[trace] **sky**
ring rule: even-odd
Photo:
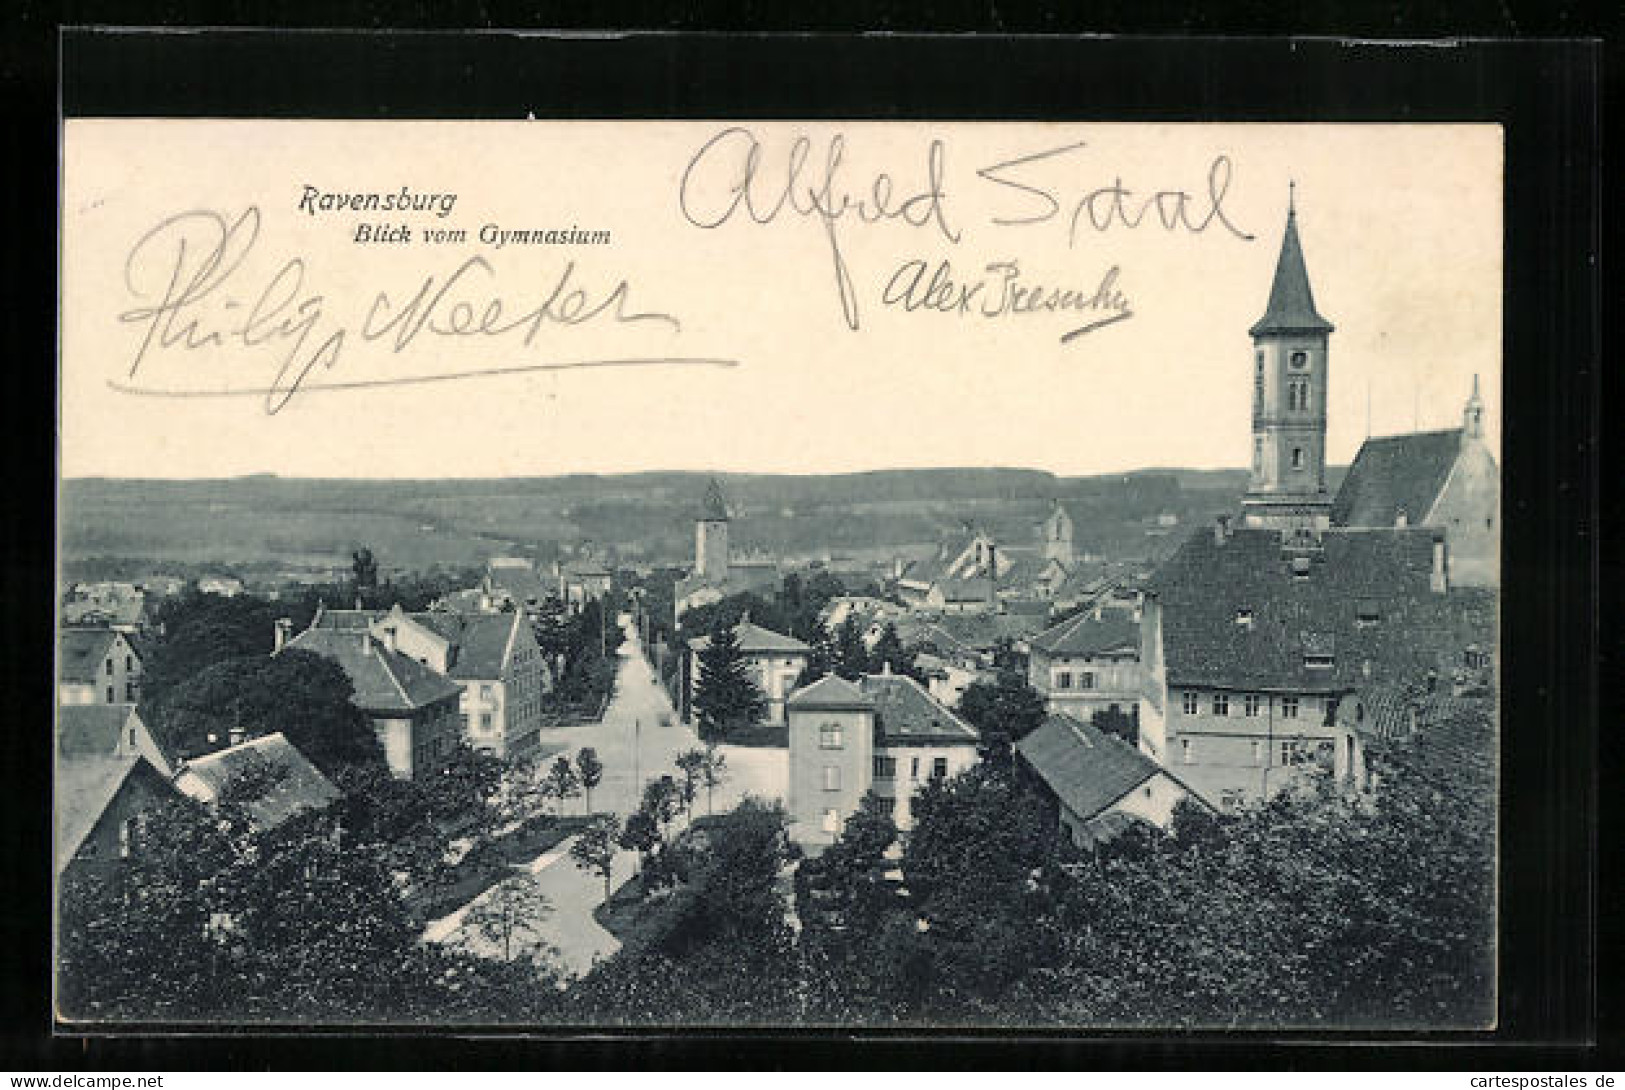
[[[60,470],[64,477],[490,477],[670,470],[819,474],[902,467],[1010,466],[1077,476],[1152,467],[1242,467],[1250,457],[1251,325],[1264,311],[1291,192],[1318,310],[1331,322],[1328,460],[1346,464],[1367,435],[1457,426],[1475,374],[1480,378],[1491,449],[1500,455],[1502,137],[1498,126],[583,122],[328,122],[77,120],[66,123],[62,201]],[[529,243],[513,232],[609,231],[607,245]],[[429,197],[424,208],[353,210],[340,197]],[[360,227],[396,232],[390,241],[356,241]],[[1013,284],[1024,303],[1065,305],[1012,314]]]

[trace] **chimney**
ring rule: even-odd
[[[1230,535],[1230,515],[1219,515],[1215,521],[1214,530],[1214,544],[1222,546]]]
[[[394,652],[398,651],[397,640],[397,629],[395,625],[391,624],[382,628],[384,638],[383,641],[385,645],[390,652]]]
[[[228,738],[230,746],[237,746],[242,744],[246,739],[246,732],[241,726],[233,726],[228,733]]]
[[[1408,527],[1408,515],[1404,508],[1400,508],[1396,515],[1394,527],[1401,529]]]
[[[291,618],[278,618],[274,623],[274,645],[272,655],[279,654],[286,645],[291,631],[292,623]]]
[[[1430,576],[1430,588],[1434,594],[1444,594],[1448,589],[1448,572],[1446,550],[1446,541],[1442,534],[1434,537],[1432,545],[1432,568]]]
[[[882,676],[890,676],[892,673],[892,663],[888,660],[883,662],[881,672]]]

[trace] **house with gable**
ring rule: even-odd
[[[122,631],[106,627],[62,628],[59,639],[58,699],[60,704],[114,704],[139,702],[142,664],[131,636]]]
[[[911,677],[886,673],[864,676],[854,683],[831,674],[793,693],[788,701],[789,769],[788,806],[792,822],[791,836],[814,852],[836,841],[864,796],[871,791],[891,803],[893,820],[904,834],[913,826],[912,800],[926,780],[956,775],[976,762],[979,737],[975,728],[933,697]]]
[[[59,754],[54,769],[55,872],[61,878],[73,867],[99,867],[139,854],[146,812],[179,796],[168,778],[141,755],[77,755],[69,757]]]
[[[1071,715],[1052,714],[1036,729],[1017,742],[1015,748],[1023,763],[1034,772],[1057,801],[1061,830],[1077,847],[1093,847],[1111,840],[1138,821],[1161,831],[1169,828],[1176,805],[1187,799],[1207,811],[1213,808],[1170,771],[1127,742]]]
[[[352,702],[370,720],[390,769],[398,778],[415,779],[436,770],[456,748],[462,737],[461,704],[463,686],[390,644],[387,630],[382,640],[370,630],[374,619],[369,611],[319,611],[308,629],[287,640],[285,626],[278,625],[274,654],[290,647],[327,657],[343,668],[353,687]]]
[[[753,623],[747,613],[733,630],[749,674],[768,701],[764,723],[784,724],[786,701],[806,667],[811,654],[811,647],[802,641]],[[693,701],[699,685],[699,658],[712,643],[709,634],[689,639],[684,662],[684,718],[692,719]]]
[[[169,776],[173,771],[172,762],[143,720],[134,704],[65,704],[58,707],[56,731],[58,755],[65,759],[96,757],[143,757],[162,775]]]
[[[1144,681],[1140,660],[1140,628],[1138,607],[1131,611],[1095,606],[1027,638],[1028,683],[1044,698],[1049,711],[1088,720],[1099,710],[1136,714]]]
[[[1438,661],[1437,639],[1452,639],[1447,551],[1442,532],[1421,528],[1370,530],[1234,528],[1223,518],[1212,530],[1195,533],[1150,582],[1141,627],[1141,658],[1147,681],[1140,705],[1140,747],[1211,804],[1225,810],[1269,798],[1307,765],[1356,785],[1364,779],[1362,735],[1336,716],[1341,701],[1363,684],[1425,675]]]

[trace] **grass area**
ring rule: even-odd
[[[453,879],[448,883],[415,893],[407,898],[407,910],[421,922],[436,919],[453,912],[512,874],[512,867],[532,860],[579,832],[592,820],[592,815],[568,815],[561,817],[549,816],[546,821],[523,827],[483,848],[474,849],[463,862],[453,869]]]
[[[663,896],[652,900],[645,897],[640,877],[634,876],[615,889],[608,901],[597,906],[593,911],[594,918],[602,927],[622,943],[623,949],[634,949],[647,943],[656,932],[661,910],[669,901]]]

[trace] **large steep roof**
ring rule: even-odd
[[[1420,524],[1432,509],[1460,454],[1462,433],[1460,428],[1366,439],[1334,500],[1331,516],[1334,525],[1376,527],[1393,525],[1402,510],[1411,524]]]

